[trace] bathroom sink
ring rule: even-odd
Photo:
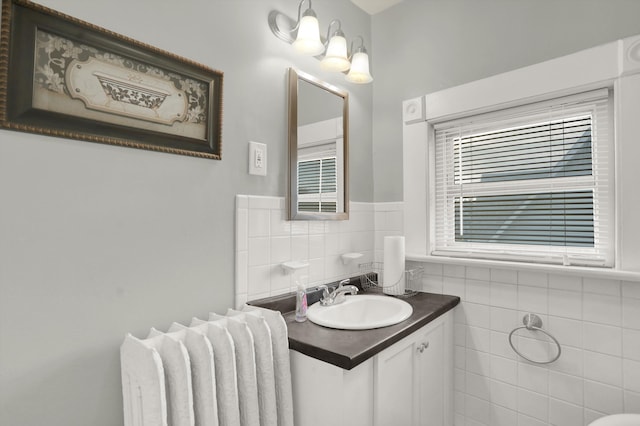
[[[405,320],[411,316],[413,309],[411,305],[404,301],[390,296],[374,295],[356,295],[347,297],[345,301],[337,305],[323,306],[317,303],[308,308],[307,317],[313,323],[330,328],[350,330],[359,330],[379,328],[396,324]]]
[[[616,414],[603,417],[589,424],[589,426],[635,426],[640,425],[640,414]]]

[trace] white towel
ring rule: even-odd
[[[189,354],[191,365],[194,407],[195,426],[219,426],[216,393],[215,368],[212,345],[205,335],[183,325],[174,322],[166,333],[183,342]]]
[[[167,399],[167,415],[168,421],[171,426],[194,426],[193,400],[191,378],[191,366],[188,353],[182,342],[154,329],[151,329],[150,337],[142,341],[145,344],[156,349],[160,355],[164,369],[165,383]]]
[[[237,383],[235,353],[235,346],[232,338],[225,326],[217,322],[207,322],[194,318],[191,323],[190,327],[194,330],[203,333],[209,340],[212,346],[214,357],[216,384],[216,393],[218,405],[218,416],[220,425],[227,426],[240,426],[239,400],[238,396]]]
[[[277,426],[277,406],[275,392],[275,384],[274,365],[271,334],[270,330],[264,318],[261,313],[257,311],[251,312],[245,312],[229,309],[226,315],[246,322],[253,336],[256,362],[256,373],[258,389],[258,396],[260,419],[261,426]]]
[[[254,342],[253,336],[248,326],[245,322],[233,317],[226,317],[213,313],[208,316],[210,321],[218,322],[225,325],[233,339],[235,346],[237,379],[241,424],[243,426],[260,426],[260,421],[256,369]]]
[[[293,426],[293,408],[292,385],[289,352],[287,325],[281,313],[277,311],[246,305],[241,310],[246,312],[257,311],[261,312],[270,329],[271,334],[274,359],[274,367],[276,390],[276,397],[279,426]]]
[[[123,395],[124,421],[125,426],[167,426],[167,415],[166,392],[164,376],[164,370],[160,356],[157,350],[130,334],[127,334],[120,348]]]

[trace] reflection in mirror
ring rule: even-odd
[[[289,220],[325,220],[348,219],[348,166],[348,93],[297,70],[289,69],[289,181],[288,202]]]

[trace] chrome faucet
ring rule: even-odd
[[[358,288],[353,285],[348,285],[350,281],[349,279],[345,279],[340,282],[336,289],[331,292],[329,292],[327,285],[322,285],[318,286],[318,289],[322,289],[323,293],[319,303],[323,306],[329,306],[338,304],[344,302],[346,298],[346,292],[355,296],[358,292]]]

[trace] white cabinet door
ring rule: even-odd
[[[397,425],[428,426],[445,426],[446,399],[448,386],[444,381],[450,376],[446,373],[445,350],[445,320],[441,318],[429,324],[376,355],[374,359],[374,425],[379,426]]]

